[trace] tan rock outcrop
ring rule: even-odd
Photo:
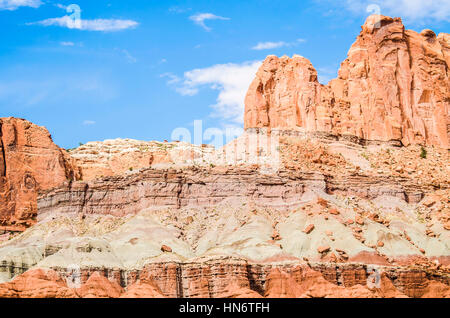
[[[25,120],[13,118],[0,118],[0,231],[23,231],[35,222],[37,211],[36,199],[39,191],[46,190],[60,185],[67,180],[76,180],[79,176],[73,167],[72,160],[65,151],[54,144],[48,131],[44,128],[33,124]]]
[[[394,141],[400,142],[404,145],[417,144],[425,144],[448,148],[450,135],[448,128],[450,121],[449,112],[450,104],[449,49],[450,43],[448,34],[441,34],[437,37],[430,29],[420,33],[405,29],[400,18],[369,16],[356,41],[349,50],[348,57],[341,65],[338,78],[331,81],[326,85],[321,85],[318,81],[317,72],[308,60],[295,54],[294,58],[270,56],[263,63],[250,87],[246,97],[245,128],[264,128],[305,131],[313,133],[322,132],[334,135],[352,135],[364,140],[389,142]],[[379,21],[381,28],[375,27]]]
[[[198,146],[182,142],[162,142],[152,141],[148,142],[129,139],[117,139],[113,140],[106,140],[102,142],[89,142],[77,148],[69,150],[70,155],[82,171],[83,180],[92,180],[98,178],[129,173],[137,173],[140,169],[152,167],[162,168],[176,165],[180,166],[192,164],[202,160],[203,156],[213,152],[213,148],[209,146]]]

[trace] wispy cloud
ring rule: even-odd
[[[8,10],[12,11],[17,9],[20,7],[28,7],[37,8],[39,7],[44,3],[40,0],[0,0],[0,10]]]
[[[57,3],[53,5],[61,9],[66,10],[67,10],[68,6],[58,3]]]
[[[81,19],[79,23],[74,23],[74,21],[71,17],[67,16],[56,18],[51,18],[36,22],[28,23],[28,25],[56,26],[74,29],[84,30],[89,31],[93,31],[114,32],[137,27],[140,24],[137,22],[132,20],[110,19],[92,19],[94,20]]]
[[[86,126],[91,126],[96,124],[96,122],[92,120],[85,120],[84,122],[83,120],[83,125]]]
[[[378,13],[384,15],[395,16],[399,16],[412,22],[421,24],[431,20],[440,21],[450,21],[450,0],[346,0],[343,4],[346,9],[352,12],[363,16],[374,13]],[[321,3],[326,3],[328,7],[331,5],[336,6],[336,1],[332,0],[322,0]],[[368,10],[368,7],[375,5],[379,6],[380,12],[376,12],[372,10]],[[338,4],[342,9],[342,3]]]
[[[209,32],[209,31],[213,30],[205,24],[205,21],[208,20],[230,20],[229,18],[218,16],[211,13],[200,13],[192,16],[190,16],[190,20],[194,21],[194,23],[200,26],[205,30]]]
[[[245,97],[249,87],[256,73],[262,62],[260,61],[255,61],[251,62],[246,62],[239,64],[220,64],[205,68],[192,70],[185,73],[183,79],[170,73],[162,75],[169,78],[169,84],[174,85],[177,92],[186,96],[192,96],[198,94],[201,88],[205,86],[218,91],[217,103],[211,106],[215,111],[211,114],[215,117],[219,117],[226,121],[230,121],[235,124],[243,124],[244,103]]]
[[[179,14],[187,12],[193,10],[190,8],[185,8],[177,6],[173,6],[168,9],[168,10],[170,13],[174,13]]]
[[[167,83],[167,84],[172,85],[181,82],[181,78],[173,74],[174,73],[166,72],[168,73],[161,74],[160,77],[163,78],[168,78]]]
[[[73,42],[67,41],[64,41],[60,42],[61,47],[62,46],[66,46],[70,47],[75,46],[75,43]]]
[[[301,39],[297,39],[296,41],[292,42],[286,42],[282,41],[276,42],[260,42],[251,49],[255,50],[263,50],[274,49],[284,47],[294,46],[301,43],[305,42],[307,40]]]
[[[129,63],[133,64],[137,62],[137,58],[132,55],[131,54],[128,50],[124,49],[119,49],[117,48],[114,50],[118,51],[124,55],[128,63]]]

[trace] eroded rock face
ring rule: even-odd
[[[278,58],[274,56],[267,57],[257,74],[246,96],[245,128],[268,128],[286,130],[297,130],[311,132],[324,132],[336,135],[352,135],[364,140],[379,141],[398,141],[404,145],[417,144],[425,144],[448,148],[450,136],[448,126],[450,122],[449,111],[450,103],[449,54],[449,34],[436,35],[430,30],[425,30],[420,34],[404,28],[401,19],[375,16],[371,16],[367,20],[360,34],[348,53],[348,57],[341,65],[338,78],[325,85],[318,83],[317,72],[308,60],[300,56]],[[379,22],[380,28],[376,27]]]
[[[429,280],[425,271],[418,271],[424,277],[411,286],[405,279],[414,269],[379,268],[380,276],[369,276],[366,268],[362,265],[343,264],[339,267],[328,264],[309,265],[301,262],[265,264],[252,264],[242,260],[225,258],[204,262],[180,263],[171,262],[148,264],[143,271],[131,271],[122,274],[122,278],[96,271],[86,272],[86,280],[79,288],[67,285],[67,277],[53,270],[43,269],[33,269],[15,278],[12,282],[0,284],[0,297],[5,298],[153,298],[177,297],[192,298],[322,298],[369,298],[450,297],[448,279],[431,275]],[[125,286],[120,287],[119,281]],[[434,279],[440,278],[443,282]]]
[[[72,165],[72,160],[65,151],[54,144],[48,131],[44,128],[33,124],[25,120],[13,118],[0,118],[0,230],[13,231],[22,231],[34,223],[37,212],[36,199],[39,191],[49,189],[57,186],[69,179],[75,180],[77,176]]]

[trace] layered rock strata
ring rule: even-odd
[[[174,262],[149,264],[142,271],[122,272],[91,269],[79,272],[81,279],[74,285],[73,272],[36,269],[19,276],[10,283],[0,284],[0,297],[16,298],[39,297],[66,298],[116,298],[120,297],[155,298],[260,298],[264,297],[273,298],[365,298],[450,297],[449,276],[437,276],[419,268],[377,267],[376,271],[364,265],[350,265],[312,264],[290,262],[275,264],[252,264],[242,260],[230,258],[219,258],[184,264]]]

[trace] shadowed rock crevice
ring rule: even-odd
[[[7,168],[6,163],[6,153],[4,144],[3,139],[3,124],[1,118],[0,120],[0,160],[1,158],[0,165],[0,176],[5,177],[6,177]]]

